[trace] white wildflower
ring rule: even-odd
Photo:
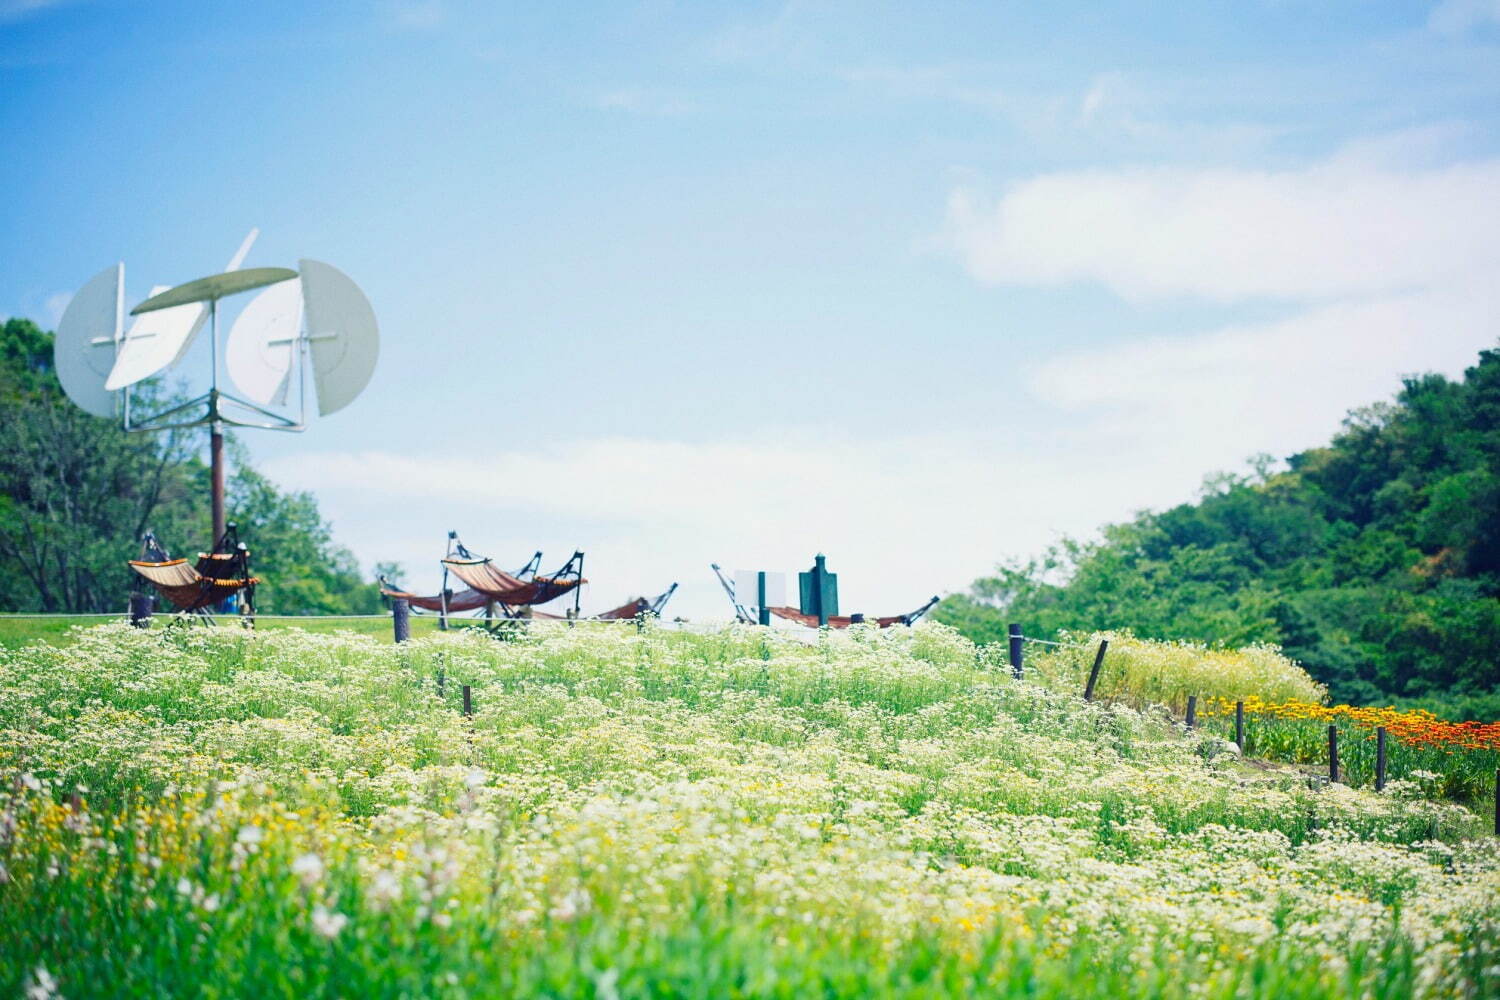
[[[562,922],[570,922],[589,909],[592,901],[588,891],[580,887],[571,890],[562,896],[549,911],[549,915],[552,919]]]
[[[336,937],[348,923],[349,919],[345,914],[335,911],[330,911],[320,905],[314,908],[311,919],[313,930],[321,936],[330,940]]]
[[[32,973],[31,984],[26,988],[25,997],[29,1000],[52,1000],[61,996],[58,984],[55,979],[44,966],[39,964]]]
[[[320,882],[325,872],[325,867],[321,858],[315,853],[309,852],[301,855],[293,861],[290,867],[292,873],[297,876],[303,886],[310,889]]]

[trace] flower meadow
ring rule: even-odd
[[[1427,797],[1420,782],[1395,781],[1379,794],[1248,763],[1218,734],[1184,730],[1162,712],[1096,702],[1009,673],[998,656],[937,625],[831,634],[803,643],[748,625],[709,631],[536,623],[503,641],[474,630],[428,636],[398,646],[358,636],[195,628],[81,630],[66,649],[40,645],[0,652],[0,993],[13,996],[548,997],[1492,997],[1500,995],[1500,846],[1464,806]],[[462,711],[461,685],[472,687],[473,715]]]
[[[1324,704],[1327,691],[1275,646],[1257,645],[1236,649],[1211,647],[1197,643],[1141,639],[1125,632],[1097,632],[1090,634],[1064,634],[1062,643],[1039,643],[1027,657],[1027,668],[1034,679],[1063,691],[1083,691],[1101,639],[1110,642],[1096,687],[1096,696],[1144,708],[1157,704],[1181,719],[1189,696],[1198,695],[1198,715],[1205,727],[1233,740],[1236,705],[1242,701],[1246,717],[1244,753],[1278,762],[1326,767],[1328,758],[1327,725],[1338,727],[1342,781],[1368,785],[1375,783],[1376,728],[1387,729],[1388,775],[1426,782],[1432,792],[1445,797],[1477,802],[1493,796],[1500,763],[1500,722],[1448,721],[1427,710]]]

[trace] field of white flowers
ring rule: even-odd
[[[1476,815],[1400,781],[1378,795],[1243,761],[1221,738],[1010,676],[1000,659],[938,625],[830,635],[810,645],[740,625],[700,636],[653,626],[542,626],[510,642],[471,632],[429,636],[399,647],[367,638],[219,629],[89,628],[72,645],[0,651],[0,993],[8,996],[683,997],[1500,997],[1500,847]],[[461,712],[463,684],[473,686],[474,715]]]

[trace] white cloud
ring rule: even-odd
[[[625,88],[602,93],[595,101],[596,106],[603,110],[619,111],[634,114],[657,116],[672,116],[690,113],[696,109],[694,103],[669,94],[638,88]]]
[[[384,5],[384,14],[387,24],[391,27],[399,30],[422,31],[432,30],[444,22],[447,16],[446,5],[440,0],[392,0]]]
[[[70,0],[0,0],[0,22],[18,20],[50,8],[60,6]]]
[[[73,292],[59,292],[53,294],[46,299],[43,305],[43,321],[46,328],[55,329],[72,298]]]
[[[991,205],[964,189],[952,193],[948,208],[949,234],[970,273],[984,282],[1044,285],[1097,282],[1132,300],[1188,295],[1224,302],[1261,298],[1324,300],[1474,282],[1493,273],[1500,254],[1500,159],[1413,171],[1397,171],[1359,158],[1340,157],[1300,170],[1148,168],[1055,173],[1019,182]]]
[[[1500,24],[1500,0],[1445,0],[1433,9],[1429,16],[1428,25],[1432,30],[1445,34],[1462,33],[1481,26]]]
[[[1266,452],[1281,456],[1324,441],[1350,407],[1390,398],[1399,375],[1435,370],[1455,375],[1474,362],[1477,351],[1495,343],[1500,315],[1500,294],[1488,289],[1425,293],[1325,306],[1277,322],[1232,326],[1187,336],[1150,336],[1114,346],[1051,358],[1031,371],[1035,394],[1091,418],[1093,431],[1146,463],[1169,469],[1185,459],[1204,472],[1229,465],[1230,457]]]
[[[796,571],[822,550],[840,576],[845,609],[878,615],[910,610],[936,592],[961,588],[1007,553],[1027,553],[1063,531],[1084,532],[1118,511],[1118,497],[1067,487],[1061,459],[1037,461],[956,438],[927,437],[898,440],[823,442],[687,442],[631,438],[595,439],[549,450],[488,451],[479,463],[470,456],[411,456],[385,452],[303,454],[266,463],[268,473],[287,486],[315,490],[342,538],[365,560],[394,559],[405,562],[413,586],[434,588],[445,530],[456,527],[469,546],[518,565],[537,547],[546,548],[550,565],[576,544],[586,549],[591,586],[584,610],[612,607],[629,594],[656,593],[674,580],[682,583],[676,611],[700,617],[725,613],[727,606],[707,565]]]

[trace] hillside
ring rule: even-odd
[[[1068,540],[1034,560],[1009,564],[938,607],[935,616],[983,642],[1003,636],[1006,622],[1022,622],[1031,635],[1063,630],[1127,629],[1148,637],[1240,644],[1279,644],[1342,702],[1369,703],[1399,698],[1423,701],[1465,716],[1500,718],[1500,490],[1500,350],[1489,350],[1457,382],[1433,374],[1406,379],[1394,401],[1355,410],[1329,445],[1292,455],[1281,469],[1267,458],[1246,475],[1213,477],[1199,500],[1106,527],[1097,541]]]
[[[537,626],[514,642],[458,631],[395,646],[365,638],[232,629],[95,627],[72,646],[0,651],[0,993],[56,988],[63,995],[178,995],[210,985],[222,995],[406,997],[927,997],[1160,998],[1494,996],[1499,989],[1500,853],[1473,812],[1426,796],[1421,773],[1403,774],[1382,793],[1313,783],[1295,769],[1247,764],[1218,734],[1186,731],[1158,712],[1097,703],[1010,674],[998,657],[939,625],[828,635],[809,645],[744,626],[698,635],[666,628]],[[472,687],[473,716],[463,713],[462,684]]]

